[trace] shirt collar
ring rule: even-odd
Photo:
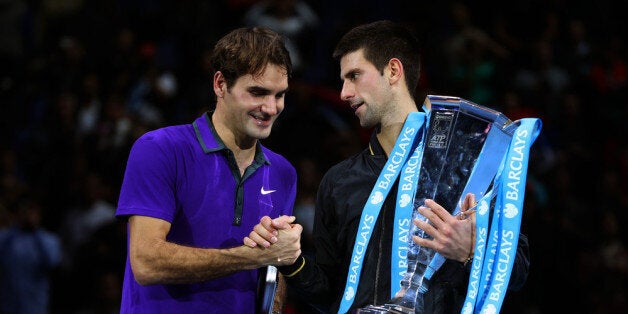
[[[197,139],[202,148],[204,153],[207,154],[223,150],[229,150],[217,133],[214,127],[211,118],[213,112],[206,112],[195,120],[193,124]],[[263,152],[262,147],[259,141],[257,141],[256,145],[255,162],[269,164],[270,163]]]
[[[372,132],[371,137],[369,143],[369,151],[370,155],[374,156],[375,155],[384,155],[385,157],[385,153],[382,147],[377,138],[377,136],[378,130],[376,129]]]

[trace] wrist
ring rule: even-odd
[[[470,249],[469,253],[466,258],[465,258],[460,262],[464,265],[462,266],[465,267],[472,262],[474,257],[474,254],[473,245]]]
[[[289,278],[294,276],[300,272],[302,270],[305,265],[305,258],[301,254],[292,265],[287,265],[278,267],[278,269],[284,277]]]
[[[463,261],[462,262],[462,266],[465,267],[471,263],[472,263],[473,259],[473,256],[471,255],[469,256]]]

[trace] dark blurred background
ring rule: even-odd
[[[128,152],[135,139],[145,132],[165,125],[187,123],[211,107],[213,95],[206,57],[217,39],[233,28],[245,25],[267,25],[287,36],[296,69],[284,111],[266,145],[288,157],[299,171],[298,200],[294,211],[305,228],[305,250],[309,249],[313,201],[319,179],[329,166],[365,147],[371,130],[362,130],[348,107],[339,101],[338,63],[330,57],[338,38],[357,24],[385,18],[401,22],[413,29],[422,41],[423,67],[419,90],[421,95],[434,94],[458,96],[498,110],[514,120],[524,117],[541,117],[544,129],[532,148],[528,173],[522,231],[529,236],[531,248],[531,272],[523,291],[507,294],[503,313],[624,313],[628,302],[628,256],[625,227],[628,210],[628,155],[626,130],[628,74],[626,13],[620,1],[469,1],[281,0],[265,1],[243,0],[202,1],[184,0],[67,0],[0,0],[0,228],[11,227],[16,209],[25,201],[37,203],[42,210],[41,227],[57,235],[63,244],[63,261],[50,272],[50,313],[118,313],[125,254],[125,226],[113,218]],[[305,313],[309,310],[292,294],[285,313]]]

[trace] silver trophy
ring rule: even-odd
[[[485,147],[489,135],[511,138],[515,129],[510,120],[501,113],[457,97],[428,95],[425,101],[426,107],[430,108],[423,143],[424,147],[414,204],[413,218],[425,219],[417,210],[427,198],[431,198],[453,214],[461,200],[467,192],[474,193],[478,199],[486,193],[504,155],[507,150],[510,140],[506,141],[506,145],[493,145]],[[440,265],[434,262],[436,252],[431,249],[419,246],[409,239],[407,256],[408,268],[400,284],[400,289],[389,303],[384,305],[372,305],[358,310],[357,313],[423,313],[423,296],[429,290],[430,282],[425,276],[426,272],[434,273]],[[411,234],[425,238],[430,238],[425,232],[412,224]],[[481,156],[491,156],[491,161],[482,163],[480,171],[475,169]],[[468,190],[469,180],[473,180],[475,189]],[[474,178],[472,174],[481,173],[483,178]],[[494,173],[487,175],[486,171]]]

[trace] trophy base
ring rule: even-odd
[[[357,310],[356,314],[386,314],[384,313],[391,314],[414,314],[414,309],[404,307],[394,304],[386,304],[381,306],[371,305]]]

